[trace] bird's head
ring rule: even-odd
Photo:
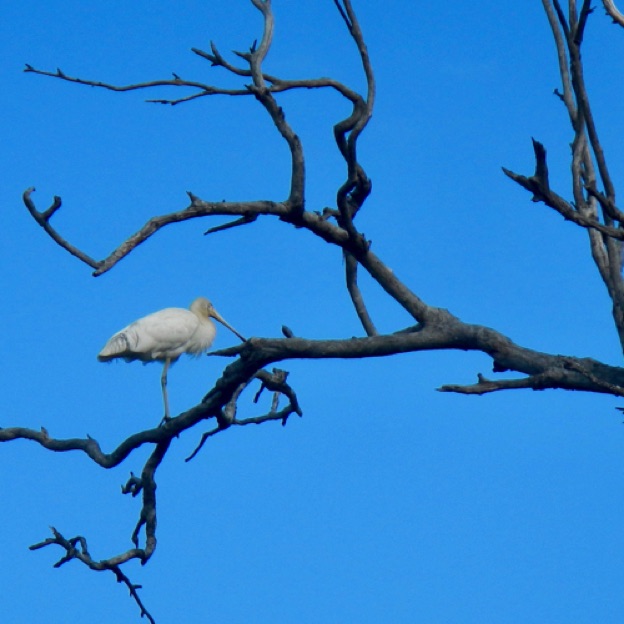
[[[246,339],[229,324],[225,320],[216,310],[210,301],[204,297],[199,297],[194,300],[190,307],[190,310],[201,319],[208,319],[213,318],[226,327],[244,342]]]

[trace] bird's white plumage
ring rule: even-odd
[[[159,361],[164,362],[161,382],[165,412],[165,419],[169,418],[169,411],[167,391],[167,372],[170,364],[174,362],[184,353],[194,356],[198,356],[210,347],[215,337],[216,329],[211,317],[216,319],[244,341],[244,337],[234,330],[217,312],[207,299],[199,297],[191,304],[190,309],[176,308],[167,308],[138,319],[112,336],[107,342],[98,355],[98,360],[103,361],[122,359],[129,361],[139,360],[144,362]]]
[[[173,361],[177,359],[184,353],[197,356],[208,349],[214,340],[216,329],[209,317],[202,318],[189,310],[181,308],[166,308],[137,320],[113,335],[106,344],[98,356],[101,362],[116,358],[122,358],[127,361],[140,360],[145,362],[169,359]]]

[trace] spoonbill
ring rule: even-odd
[[[211,318],[215,319],[225,326],[243,341],[247,340],[225,321],[206,298],[200,297],[193,301],[189,309],[177,308],[166,308],[141,318],[114,334],[107,342],[97,357],[99,361],[106,362],[119,358],[129,362],[137,360],[147,363],[154,361],[164,362],[161,378],[161,383],[165,413],[164,421],[170,420],[167,390],[167,375],[169,367],[184,353],[197,357],[210,347],[215,337],[216,328]]]

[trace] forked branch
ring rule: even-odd
[[[585,81],[581,53],[581,47],[589,16],[592,12],[589,0],[584,0],[577,15],[576,2],[569,2],[567,18],[559,0],[542,0],[554,37],[563,89],[562,93],[554,91],[565,104],[573,131],[571,170],[572,201],[567,201],[558,193],[552,190],[543,174],[546,162],[544,149],[536,150],[536,173],[530,177],[519,175],[507,169],[503,170],[508,176],[533,194],[533,201],[541,201],[558,212],[566,219],[587,229],[591,254],[613,304],[613,318],[619,337],[621,346],[624,351],[624,281],[621,273],[624,232],[623,213],[617,209],[615,187],[599,137]],[[616,10],[612,3],[604,3],[607,10]]]
[[[151,624],[156,624],[155,620],[146,608],[138,593],[141,586],[131,582],[127,575],[123,573],[120,566],[124,561],[117,557],[118,563],[112,563],[112,560],[100,561],[94,561],[88,551],[86,538],[79,536],[67,539],[53,527],[50,528],[54,536],[31,546],[29,550],[38,550],[51,545],[57,545],[64,549],[66,554],[53,566],[57,568],[72,560],[78,560],[94,571],[111,571],[115,576],[117,582],[126,585],[131,596],[139,608],[141,617],[146,617]]]
[[[76,257],[94,269],[99,269],[102,263],[95,260],[62,237],[50,223],[50,219],[60,208],[62,204],[62,199],[58,196],[54,197],[52,205],[46,210],[42,212],[37,210],[31,197],[36,188],[32,187],[23,192],[23,200],[29,212],[34,219],[55,242],[65,249],[72,255]]]

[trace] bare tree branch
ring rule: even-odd
[[[585,216],[577,210],[568,202],[556,193],[550,190],[549,186],[544,186],[543,182],[535,175],[528,177],[518,174],[503,167],[502,170],[508,177],[516,182],[533,194],[532,200],[536,202],[541,201],[558,212],[565,219],[585,228],[592,228],[610,237],[620,240],[624,240],[624,230],[605,225],[594,219]]]
[[[506,379],[493,381],[485,378],[482,374],[478,373],[478,383],[470,385],[444,385],[437,389],[441,392],[450,392],[469,395],[481,395],[497,391],[521,389],[544,390],[550,388],[556,388],[558,379],[558,371],[549,371],[538,375],[534,375],[521,379],[514,379],[510,380]]]
[[[361,98],[354,102],[352,114],[347,118],[334,126],[334,135],[341,153],[347,164],[347,179],[337,192],[337,206],[340,213],[340,225],[346,229],[352,242],[360,252],[366,252],[369,246],[366,240],[354,227],[353,219],[372,190],[372,184],[358,160],[357,153],[357,141],[372,115],[375,97],[375,81],[368,51],[357,17],[352,8],[350,0],[334,1],[357,47],[367,81],[367,94],[366,99]]]
[[[583,0],[583,5],[579,17],[578,23],[576,26],[574,36],[574,41],[579,47],[582,42],[587,21],[589,15],[593,10],[590,5],[590,0]]]
[[[191,203],[186,209],[149,219],[143,227],[127,239],[105,258],[101,260],[95,260],[63,238],[49,223],[50,216],[61,206],[61,197],[55,197],[53,205],[43,213],[37,211],[30,197],[35,188],[30,188],[23,195],[24,202],[32,216],[41,225],[51,238],[70,253],[94,269],[93,276],[99,276],[113,268],[118,262],[162,228],[168,225],[195,218],[218,215],[223,216],[242,215],[242,219],[237,220],[237,224],[241,222],[247,223],[251,222],[260,215],[267,215],[271,214],[280,217],[285,216],[289,211],[287,204],[268,201],[236,202],[203,202],[190,193]],[[226,229],[225,225],[216,229]]]
[[[23,72],[58,78],[64,81],[89,86],[101,88],[116,92],[128,92],[165,86],[176,87],[182,87],[198,89],[200,93],[191,97],[196,97],[206,95],[218,95],[245,96],[250,95],[246,89],[235,90],[218,88],[200,82],[184,80],[176,76],[172,79],[166,80],[156,80],[127,85],[116,85],[109,83],[69,76],[60,69],[53,72],[38,69],[27,63]]]
[[[58,568],[69,561],[76,559],[80,561],[91,569],[97,571],[110,570],[115,575],[117,582],[125,584],[131,596],[139,607],[141,617],[146,617],[151,624],[156,624],[154,618],[147,610],[137,592],[142,587],[131,582],[127,575],[122,572],[120,565],[131,558],[125,559],[119,557],[102,561],[94,561],[88,551],[86,539],[81,536],[68,539],[64,538],[62,534],[53,527],[51,528],[54,538],[48,538],[42,542],[30,546],[30,550],[37,550],[55,544],[65,549],[66,553],[53,567]]]
[[[300,338],[274,339],[252,338],[242,345],[214,352],[212,356],[232,356],[238,354],[243,359],[252,357],[268,363],[293,359],[310,359],[383,357],[393,354],[445,349],[484,352],[492,358],[494,372],[516,371],[528,375],[548,374],[555,381],[548,387],[619,395],[624,383],[624,369],[604,364],[590,358],[577,358],[570,356],[552,355],[519,346],[503,335],[488,327],[464,323],[445,310],[432,308],[427,324],[420,329],[392,334],[345,340],[308,340]]]
[[[612,199],[608,198],[604,194],[597,190],[592,186],[585,186],[585,189],[590,196],[595,198],[610,218],[616,221],[624,223],[624,213],[615,204]]]
[[[614,23],[624,27],[624,16],[617,8],[612,0],[602,0],[604,8],[607,13],[612,19]]]
[[[200,441],[195,449],[184,461],[188,462],[195,457],[209,438],[227,429],[232,425],[243,426],[250,424],[260,424],[273,420],[281,420],[284,427],[289,416],[293,413],[303,416],[298,400],[294,391],[286,382],[288,372],[274,368],[272,374],[260,369],[253,377],[239,384],[220,414],[217,414],[218,426],[202,434]],[[237,404],[240,396],[254,378],[261,381],[261,386],[254,398],[254,403],[257,403],[260,395],[264,389],[274,390],[274,399],[269,413],[263,416],[240,420],[236,418]],[[278,403],[278,398],[281,393],[289,399],[289,404],[279,412],[277,411]]]
[[[578,15],[575,1],[568,2],[568,19],[558,0],[542,0],[554,36],[563,88],[563,94],[555,91],[565,103],[574,133],[571,168],[573,203],[568,202],[552,190],[538,173],[528,178],[503,169],[509,177],[533,193],[533,200],[542,201],[568,219],[588,230],[591,254],[613,304],[613,318],[624,352],[624,282],[621,272],[624,223],[619,219],[622,215],[616,207],[615,189],[598,135],[585,82],[581,57],[581,47],[588,18],[592,11],[589,0],[584,0]],[[604,191],[597,189],[596,168]],[[540,157],[536,150],[536,163],[540,164]],[[598,206],[602,210],[599,217]]]
[[[374,324],[371,319],[365,304],[360,290],[357,284],[357,269],[358,263],[355,257],[349,252],[345,252],[344,255],[346,271],[346,277],[347,287],[357,314],[368,336],[373,336],[378,334]]]
[[[102,263],[95,260],[71,244],[57,233],[50,223],[50,219],[54,214],[62,205],[61,197],[55,196],[52,205],[48,209],[43,212],[38,212],[31,197],[36,188],[31,187],[23,193],[23,201],[32,216],[35,220],[54,241],[73,255],[94,269],[98,269]]]

